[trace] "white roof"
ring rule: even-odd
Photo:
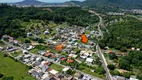
[[[80,53],[82,54],[86,52],[87,51],[81,51]]]
[[[45,30],[47,31],[44,31],[44,33],[48,33],[50,31]]]
[[[52,43],[54,44],[58,43],[54,41]]]
[[[28,51],[27,50],[23,50],[23,53],[27,53]]]
[[[69,54],[70,57],[76,58],[78,56],[74,54]]]
[[[53,70],[49,71],[50,73],[55,75],[59,72],[58,71],[51,69]]]
[[[86,62],[90,62],[90,63],[94,60],[92,58],[88,58],[87,57]]]
[[[33,46],[30,46],[26,49],[29,50],[33,48]]]
[[[49,76],[47,71],[42,77],[42,79],[44,79],[48,77]]]
[[[89,53],[87,52],[83,54],[86,56],[89,56]]]
[[[2,49],[4,48],[0,46],[0,49]]]
[[[27,59],[24,59],[25,62],[29,62],[31,60]]]
[[[135,78],[134,78],[130,78],[130,80],[139,80]]]
[[[41,59],[41,57],[37,57],[36,60],[37,61]]]
[[[45,61],[43,61],[42,60],[41,65],[43,65],[47,62]]]
[[[85,59],[86,58],[88,57],[86,56],[80,56],[80,57]]]
[[[44,51],[41,51],[40,54],[43,55],[47,52]]]
[[[69,70],[70,68],[69,67],[65,67],[63,70],[64,72]]]
[[[32,55],[26,55],[23,57],[27,58],[31,56]]]
[[[84,77],[83,75],[83,80],[89,80],[89,76],[85,75]]]
[[[86,56],[87,56],[91,55],[87,52],[89,51],[81,51],[80,54],[82,54]]]

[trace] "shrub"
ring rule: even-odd
[[[110,70],[114,70],[115,68],[116,67],[112,64],[109,64],[108,67]]]
[[[0,77],[1,79],[4,75],[0,73]]]

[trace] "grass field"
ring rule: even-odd
[[[16,51],[15,53],[11,53],[13,57],[17,57],[18,55],[22,54],[22,51],[18,51],[20,50]]]
[[[105,77],[104,75],[100,75],[94,72],[91,72],[91,69],[87,67],[84,67],[86,68],[81,71],[91,75],[102,78],[106,78]]]
[[[8,57],[4,57],[3,55],[4,54],[0,52],[0,73],[1,73],[6,77],[13,76],[14,78],[14,80],[34,80],[36,79],[32,78],[28,73],[27,75],[28,69],[29,68],[25,65],[19,62],[16,62],[12,59]],[[23,76],[23,79],[22,78]]]
[[[32,53],[37,54],[39,50],[40,49],[35,48],[29,51]]]
[[[56,70],[60,72],[62,71],[63,67],[60,66],[55,64],[53,64],[49,67]]]

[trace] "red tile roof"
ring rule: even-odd
[[[72,63],[74,61],[70,59],[68,60],[67,61],[67,62]]]
[[[66,58],[61,58],[62,61],[66,60]]]
[[[107,50],[108,53],[114,52],[111,50]]]
[[[51,53],[47,53],[43,56],[47,57],[51,56]]]
[[[44,63],[45,66],[47,66],[51,63],[49,62]]]
[[[52,58],[56,58],[56,56],[52,56]]]

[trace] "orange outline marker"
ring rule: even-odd
[[[57,45],[56,48],[56,50],[62,50],[63,48],[63,44],[59,45]]]
[[[88,39],[84,33],[81,35],[82,40],[81,38],[81,42],[86,43],[88,42]]]

